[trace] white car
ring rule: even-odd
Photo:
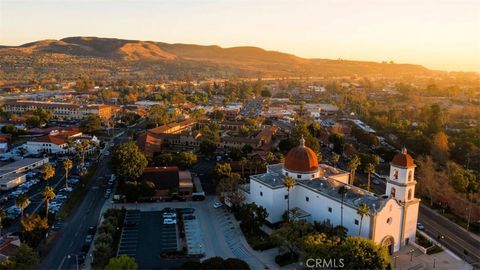
[[[213,206],[215,207],[213,208],[219,208],[223,206],[223,204],[219,202],[215,202]]]
[[[164,218],[163,224],[167,225],[171,225],[176,224],[176,219],[172,219],[169,218],[165,219]]]
[[[175,218],[176,218],[176,213],[163,213],[163,217],[168,219]]]

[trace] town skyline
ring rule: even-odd
[[[286,1],[273,4],[270,0],[255,4],[251,1],[206,1],[173,3],[148,1],[135,2],[129,1],[117,1],[114,6],[111,1],[68,1],[61,5],[56,1],[4,1],[0,1],[0,45],[15,46],[43,39],[59,39],[70,36],[91,36],[205,45],[217,45],[223,47],[252,46],[288,53],[305,58],[338,59],[419,64],[434,70],[480,72],[480,56],[478,49],[480,39],[477,34],[480,21],[477,15],[480,5],[474,1],[446,2],[423,1],[419,3],[394,1],[387,3],[371,1],[355,4],[303,1],[298,6]],[[89,14],[90,20],[84,21],[85,14]]]

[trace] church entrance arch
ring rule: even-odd
[[[394,254],[393,253],[394,247],[394,240],[392,236],[385,236],[381,242],[381,245],[387,247],[387,249],[390,255]]]

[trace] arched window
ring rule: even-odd
[[[393,179],[396,180],[398,179],[398,170],[394,169],[393,174]]]
[[[408,174],[408,181],[411,181],[413,179],[413,175],[412,171],[409,171]]]
[[[408,192],[408,200],[411,200],[412,196],[412,189],[409,189]]]
[[[390,196],[395,198],[395,194],[396,190],[393,186],[391,189]]]

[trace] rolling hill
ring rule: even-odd
[[[125,76],[140,76],[147,79],[157,79],[161,76],[173,77],[186,75],[194,77],[267,76],[331,76],[368,75],[377,74],[386,76],[412,74],[425,74],[433,72],[419,65],[403,64],[390,64],[373,62],[319,59],[306,59],[282,52],[270,51],[255,47],[238,47],[224,48],[217,46],[208,46],[189,44],[171,44],[160,42],[90,37],[69,37],[59,40],[43,40],[29,43],[18,46],[0,46],[0,80],[18,80],[24,78],[60,76],[67,78],[81,75],[118,77]]]

